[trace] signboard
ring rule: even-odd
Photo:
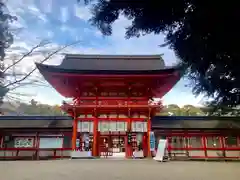
[[[157,161],[163,161],[163,159],[165,152],[167,141],[166,139],[160,139],[159,141],[156,155],[153,159]]]
[[[155,144],[156,139],[155,141],[155,136],[154,132],[151,131],[150,134],[150,151],[155,151],[155,146],[156,142]]]
[[[62,148],[63,144],[63,138],[58,138],[60,137],[54,138],[47,138],[43,137],[45,138],[40,138],[39,144],[39,148]]]
[[[34,138],[21,137],[18,137],[14,138],[14,147],[17,148],[30,148],[34,146]]]
[[[147,122],[132,122],[132,132],[147,132]]]

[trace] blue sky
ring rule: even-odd
[[[18,21],[11,24],[15,28],[21,28],[21,31],[15,35],[15,41],[12,47],[15,50],[29,49],[40,41],[44,39],[50,40],[52,43],[51,47],[56,47],[79,40],[81,40],[79,44],[64,50],[69,53],[102,54],[164,54],[163,58],[166,64],[170,66],[176,63],[177,59],[172,51],[166,47],[167,48],[161,48],[158,46],[164,43],[164,35],[149,35],[139,38],[133,38],[127,41],[124,37],[125,28],[130,22],[122,17],[113,25],[113,34],[109,37],[104,37],[96,28],[91,26],[88,21],[91,15],[88,7],[82,5],[77,3],[77,0],[8,0],[7,2],[8,10],[14,15],[18,16]],[[181,80],[163,99],[164,104],[178,104],[181,106],[185,104],[201,105],[201,97],[196,98],[193,96],[189,87],[184,87],[189,83],[185,80]],[[29,87],[18,89],[17,91],[31,94],[31,96],[42,103],[55,104],[60,104],[64,98],[59,95],[54,89],[43,87]],[[34,67],[34,61],[40,61],[42,57],[38,55],[27,58],[21,65],[21,71],[27,71]],[[57,56],[46,62],[49,64],[59,64],[62,58],[61,56]],[[40,76],[37,72],[33,75]]]

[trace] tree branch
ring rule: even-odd
[[[41,61],[39,62],[42,63],[43,63],[53,56],[57,53],[64,49],[68,47],[76,44],[80,42],[78,41],[73,43],[72,43],[64,46],[51,53],[45,58]],[[21,82],[28,78],[37,68],[35,67],[33,70],[26,74],[26,76],[24,76],[24,77],[20,79],[10,83],[4,86],[4,88],[8,88],[8,87]]]
[[[30,51],[23,55],[20,59],[16,61],[12,64],[6,68],[5,69],[3,72],[5,73],[5,72],[19,63],[23,60],[33,52],[40,47],[42,47],[50,43],[48,42],[43,43],[45,42],[43,41],[41,41],[38,45],[34,46]]]
[[[19,84],[10,89],[10,91],[12,91],[18,88],[30,85],[40,87],[46,87],[50,88],[52,87],[48,85],[43,83],[44,82],[33,81],[29,81],[31,82],[23,83],[17,83],[15,84]]]

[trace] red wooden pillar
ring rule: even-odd
[[[167,150],[168,154],[171,154],[171,142],[170,144],[171,140],[171,137],[167,136],[169,137],[166,137],[167,141]],[[186,147],[187,149],[188,151],[188,143]],[[157,147],[154,148],[157,150]],[[186,136],[185,138],[187,138]],[[158,144],[158,143],[157,142],[157,144]]]
[[[144,131],[142,141],[142,145],[144,156],[145,158],[148,154],[148,141],[147,143],[148,137],[147,139],[148,135],[147,134],[149,133],[145,132]]]
[[[128,146],[128,136],[126,136],[128,135],[124,136],[125,150],[126,148],[125,153],[125,158],[128,158],[129,151],[128,148],[129,144]]]
[[[218,137],[220,138],[220,145],[222,149],[222,154],[223,152],[224,158],[226,156],[225,145],[224,137],[222,136]]]
[[[132,156],[132,144],[129,144],[127,139],[127,147],[126,158],[131,158]],[[131,124],[132,122],[131,117],[129,117],[127,123],[127,136],[128,138],[128,133],[131,132]]]
[[[152,157],[152,154],[150,148],[150,139],[151,125],[151,119],[148,119],[147,122],[147,157]]]
[[[147,125],[147,157],[150,157],[148,158],[152,157],[152,155],[150,147],[151,147],[150,143],[150,139],[151,125],[151,110],[152,110],[149,106],[148,114],[149,112],[148,116]]]
[[[36,134],[35,140],[36,154],[36,160],[39,160],[39,151],[40,141],[40,137],[38,131]]]
[[[202,136],[202,140],[204,151],[204,155],[206,159],[208,157],[207,152],[207,143],[206,136]]]
[[[94,156],[98,156],[98,118],[95,117],[94,119],[93,128],[94,128],[93,131],[93,150],[92,155]]]
[[[76,114],[74,111],[73,127],[72,138],[72,151],[75,151],[76,150],[76,146],[77,132],[77,122],[78,124]]]
[[[130,145],[128,142],[128,133],[131,132],[132,132],[132,128],[131,125],[132,121],[131,116],[131,110],[130,106],[131,102],[130,104],[131,90],[131,86],[129,83],[128,88],[127,95],[128,93],[127,106],[129,107],[128,109],[128,113],[127,128],[127,144],[126,148],[127,146],[126,153],[126,158],[131,158],[133,153],[132,152],[132,142]]]

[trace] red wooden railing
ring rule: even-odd
[[[231,146],[227,144],[225,136],[214,136],[210,134],[206,135],[205,136],[203,132],[201,136],[195,136],[187,135],[189,136],[179,135],[167,136],[167,146],[166,150],[169,155],[170,156],[174,156],[177,160],[177,157],[184,157],[190,159],[240,159],[240,136],[235,137],[237,138],[237,139],[234,145]],[[173,137],[178,138],[182,138],[186,142],[182,144],[182,147],[176,147],[172,141]],[[217,138],[216,141],[219,146],[220,147],[210,147],[207,143],[208,139],[210,142],[210,137]],[[190,143],[191,139],[192,138],[199,138],[202,142],[199,144]],[[175,154],[180,154],[178,155],[180,156],[176,155]],[[211,145],[214,146],[214,144]]]

